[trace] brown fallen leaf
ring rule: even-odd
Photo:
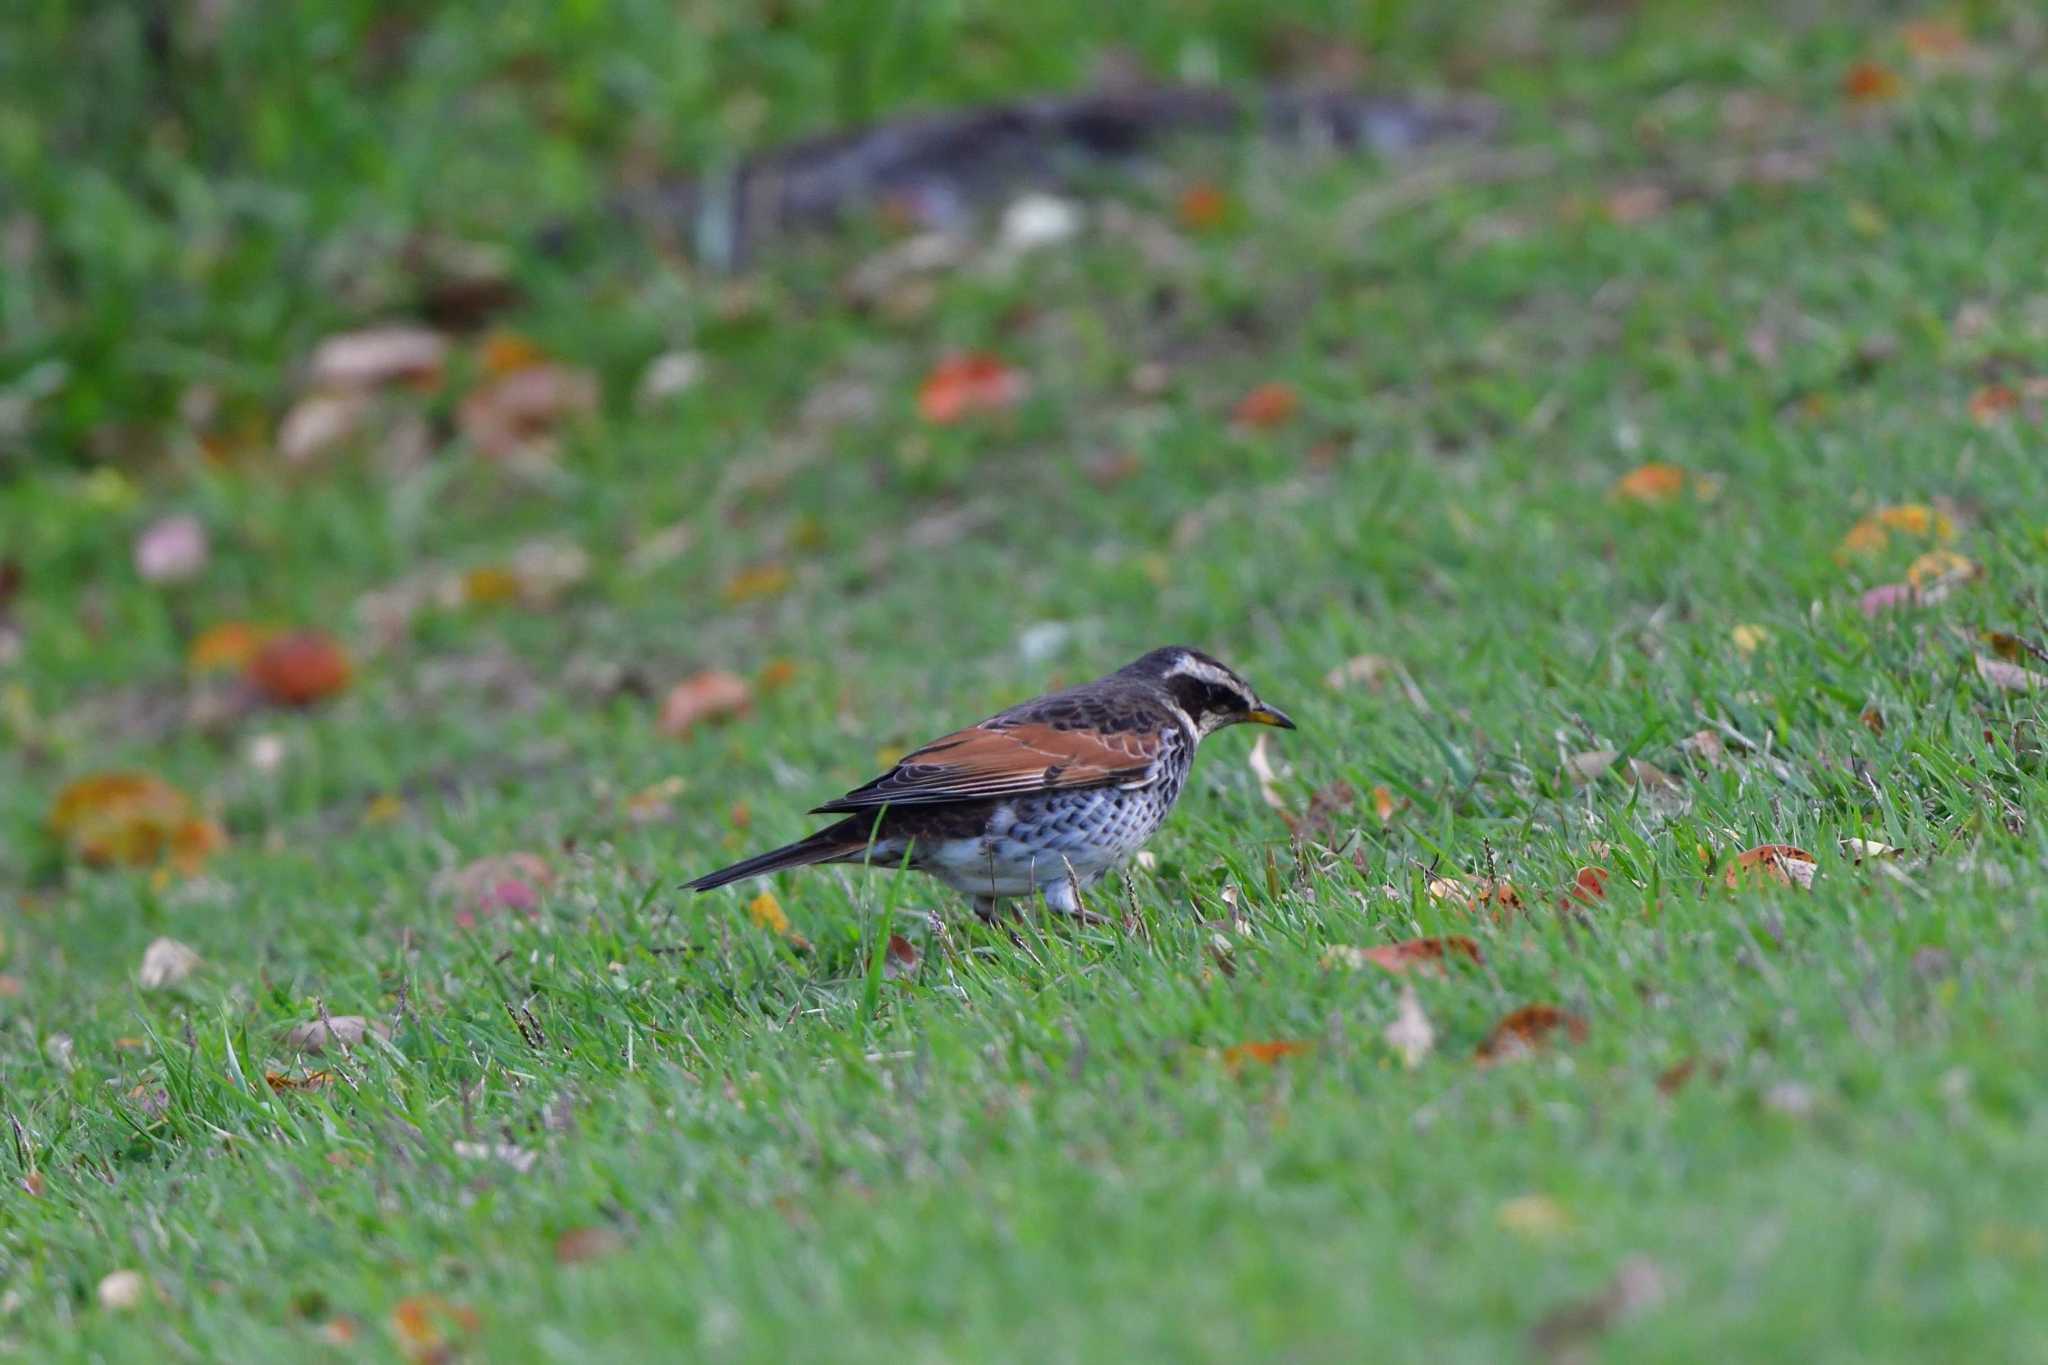
[[[596,375],[582,369],[546,362],[514,370],[481,384],[464,397],[457,410],[458,427],[479,452],[492,460],[534,463],[551,459],[559,449],[558,432],[571,421],[597,413],[601,392]]]
[[[1590,1032],[1584,1019],[1547,1004],[1534,1004],[1515,1010],[1500,1020],[1478,1047],[1474,1058],[1482,1067],[1519,1060],[1531,1056],[1555,1042],[1559,1034],[1574,1045],[1585,1043]]]
[[[660,733],[671,738],[685,737],[700,723],[726,719],[746,713],[752,705],[751,693],[745,681],[737,675],[723,670],[705,670],[675,685],[664,698],[657,724]]]
[[[779,595],[788,590],[794,581],[794,575],[786,565],[772,560],[742,569],[722,586],[721,595],[728,605],[738,605]]]
[[[301,630],[267,640],[258,650],[245,669],[246,678],[263,698],[279,706],[304,707],[319,703],[347,689],[354,673],[348,655],[334,638],[318,630]]]
[[[884,978],[891,980],[905,980],[914,979],[921,963],[921,954],[917,946],[902,935],[891,934],[886,945],[883,967]]]
[[[293,1075],[275,1071],[266,1071],[265,1082],[273,1092],[280,1093],[292,1091],[321,1089],[334,1084],[336,1077],[331,1071],[317,1070]]]
[[[1409,804],[1404,797],[1398,805],[1390,789],[1384,785],[1375,785],[1370,794],[1374,811],[1382,826],[1390,824],[1400,810]]]
[[[1446,975],[1447,961],[1461,957],[1474,964],[1483,963],[1483,957],[1476,941],[1464,935],[1419,938],[1362,948],[1343,946],[1328,949],[1322,959],[1325,966],[1341,963],[1355,968],[1370,965],[1394,974]]]
[[[73,856],[89,864],[139,866],[165,864],[182,873],[195,873],[211,855],[226,844],[225,834],[216,823],[202,815],[190,797],[164,780],[146,772],[97,773],[76,780],[59,791],[49,817],[50,829]]]
[[[1610,769],[1619,758],[1619,750],[1603,748],[1579,753],[1566,758],[1564,767],[1567,775],[1575,784],[1584,784],[1597,779]]]
[[[1724,884],[1732,889],[1750,885],[1772,884],[1810,888],[1817,872],[1817,861],[1813,854],[1799,847],[1780,844],[1761,844],[1753,847],[1738,855],[1724,875]]]
[[[1227,221],[1231,213],[1231,201],[1228,193],[1211,181],[1198,181],[1182,190],[1176,200],[1175,215],[1182,227],[1193,232],[1205,232],[1215,230]]]
[[[1898,75],[1886,67],[1872,61],[1861,61],[1852,65],[1844,75],[1841,84],[1842,93],[1851,103],[1870,104],[1890,101],[1899,97],[1904,91],[1904,83]]]
[[[1657,1091],[1667,1098],[1673,1096],[1689,1082],[1697,1067],[1697,1059],[1688,1055],[1661,1072],[1655,1083]]]
[[[1671,196],[1668,190],[1658,184],[1640,184],[1613,190],[1603,200],[1603,210],[1608,221],[1621,226],[1633,226],[1661,218],[1670,208]]]
[[[2048,688],[2048,676],[1999,659],[1979,655],[1975,659],[1975,666],[1980,677],[1993,686],[2005,691],[2030,692]]]
[[[1868,706],[1859,714],[1859,722],[1874,735],[1882,736],[1886,729],[1885,717],[1880,709],[1874,706]]]
[[[580,1264],[614,1254],[624,1248],[624,1241],[616,1231],[604,1226],[588,1226],[567,1229],[557,1237],[554,1244],[554,1256],[557,1263],[563,1265]]]
[[[1312,1050],[1313,1043],[1293,1040],[1267,1041],[1239,1043],[1225,1048],[1222,1054],[1222,1061],[1227,1071],[1236,1075],[1248,1062],[1270,1065],[1288,1057],[1304,1054]]]
[[[952,425],[971,417],[1007,410],[1021,401],[1030,388],[1026,376],[992,353],[971,352],[944,357],[936,364],[918,388],[917,409],[923,420],[935,425]]]
[[[391,1031],[382,1022],[353,1015],[337,1015],[306,1021],[292,1027],[286,1034],[285,1045],[292,1050],[309,1055],[319,1055],[331,1046],[343,1051],[360,1046],[371,1036],[388,1040]]]
[[[1968,413],[1972,420],[1980,426],[1994,426],[2020,407],[2021,397],[2018,391],[2007,385],[1993,384],[1978,388],[1968,401]]]
[[[1413,984],[1404,984],[1397,1005],[1396,1016],[1382,1029],[1382,1039],[1402,1060],[1405,1067],[1412,1069],[1419,1066],[1434,1049],[1435,1033],[1421,1005]]]
[[[1519,909],[1523,903],[1519,891],[1507,879],[1476,878],[1469,881],[1453,878],[1432,877],[1426,884],[1427,894],[1435,901],[1456,903],[1475,910],[1493,906],[1497,912]]]
[[[1257,386],[1242,397],[1232,409],[1231,420],[1233,425],[1245,430],[1272,430],[1289,423],[1298,413],[1301,406],[1299,392],[1293,385],[1278,380]]]
[[[480,373],[487,378],[495,378],[548,363],[549,356],[534,339],[514,331],[499,328],[486,336],[477,349],[477,363]]]
[[[200,955],[188,946],[169,937],[157,937],[147,946],[137,973],[137,985],[144,990],[168,989],[184,982],[201,964]]]

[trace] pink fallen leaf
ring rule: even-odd
[[[551,867],[539,855],[525,850],[481,857],[436,879],[436,892],[455,903],[455,924],[465,928],[473,927],[480,921],[505,912],[532,916],[537,912],[543,893],[555,878]]]
[[[133,548],[133,559],[138,574],[144,581],[159,584],[181,582],[195,577],[205,569],[209,556],[209,542],[205,526],[195,516],[180,514],[163,518],[149,525],[138,535]]]

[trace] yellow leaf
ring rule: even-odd
[[[1529,1194],[1509,1199],[1501,1204],[1496,1212],[1496,1223],[1504,1230],[1533,1241],[1552,1241],[1571,1230],[1572,1219],[1562,1204],[1547,1195]]]
[[[748,913],[754,923],[783,937],[789,937],[791,926],[786,914],[772,892],[763,891],[748,903]]]
[[[1745,656],[1753,655],[1771,639],[1770,632],[1762,626],[1753,624],[1738,624],[1731,630],[1731,637],[1737,650]]]
[[[1977,577],[1982,570],[1972,560],[1952,550],[1936,549],[1923,554],[1915,559],[1907,571],[1908,582],[1916,589],[1924,591],[1935,586],[1963,582]]]
[[[372,799],[366,806],[362,816],[362,824],[367,827],[381,826],[395,821],[403,814],[404,806],[402,799],[393,793],[383,793]]]
[[[780,563],[769,562],[744,569],[732,577],[724,586],[723,595],[727,603],[735,605],[777,595],[787,590],[794,579],[789,569]]]

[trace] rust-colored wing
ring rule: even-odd
[[[816,809],[816,813],[856,812],[891,805],[927,805],[964,800],[990,799],[1042,791],[1140,783],[1147,778],[1163,744],[1158,731],[1111,733],[1060,729],[1039,722],[996,722],[965,729],[935,741],[905,756],[890,772]]]

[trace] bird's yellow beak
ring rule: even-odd
[[[1262,704],[1246,714],[1246,720],[1251,723],[1292,730],[1298,727],[1283,711]]]

